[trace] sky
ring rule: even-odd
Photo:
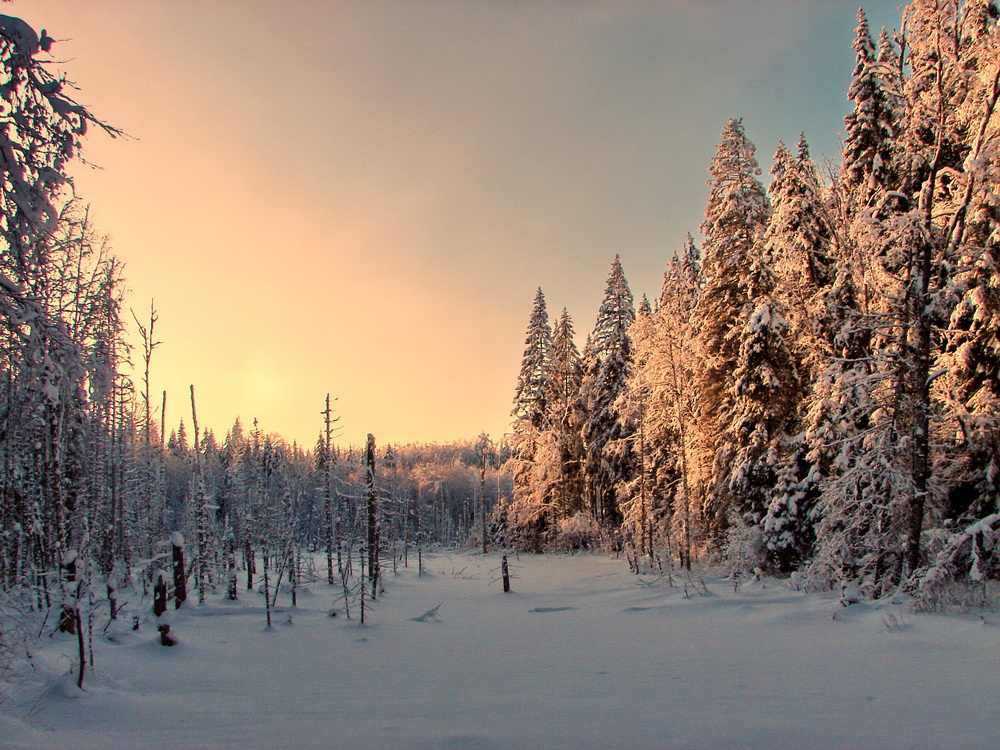
[[[804,130],[815,158],[837,162],[852,63],[857,0],[662,0],[658,2],[559,0],[13,0],[0,9],[55,37],[54,66],[78,86],[75,99],[131,137],[115,140],[93,130],[74,176],[76,191],[126,267],[127,308],[147,322],[151,303],[158,313],[151,382],[153,394],[167,392],[166,424],[191,423],[189,387],[195,385],[199,422],[222,438],[236,417],[310,448],[317,441],[326,393],[335,399],[340,444],[362,444],[368,432],[380,443],[443,442],[506,434],[534,291],[543,288],[552,320],[568,308],[580,345],[593,327],[612,259],[619,254],[635,298],[656,298],[667,261],[703,220],[709,165],[725,121],[741,116],[766,176],[778,140],[793,145]],[[898,0],[865,2],[872,28],[899,26]]]

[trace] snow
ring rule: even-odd
[[[16,46],[18,54],[25,56],[31,56],[39,46],[39,37],[31,27],[21,19],[5,15],[0,15],[0,34],[8,39]]]
[[[862,600],[860,592],[857,586],[849,582],[842,582],[841,587],[841,592],[840,603],[845,606],[847,606],[861,602]]]
[[[992,616],[913,615],[890,603],[839,604],[839,592],[803,593],[774,578],[735,586],[707,574],[687,579],[675,571],[672,586],[663,577],[631,575],[625,561],[593,555],[512,556],[513,592],[503,594],[498,579],[500,555],[457,554],[426,556],[423,578],[412,567],[387,576],[387,590],[368,615],[368,624],[327,614],[337,588],[319,582],[300,592],[299,607],[291,608],[282,592],[273,630],[266,629],[261,595],[240,590],[240,602],[227,602],[221,589],[209,602],[175,612],[176,648],[160,647],[151,617],[134,633],[129,615],[108,629],[116,643],[96,637],[97,665],[80,692],[66,674],[77,645],[73,636],[46,638],[35,656],[37,676],[13,686],[0,714],[0,746],[15,750],[125,748],[574,748],[922,748],[975,750],[996,747],[1000,718],[995,710],[1000,634]]]

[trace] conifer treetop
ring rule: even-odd
[[[512,414],[517,420],[526,420],[536,427],[540,426],[544,420],[546,411],[550,386],[550,362],[552,346],[552,330],[549,323],[544,294],[540,286],[536,293],[525,341],[525,348],[520,372],[517,383]]]
[[[705,272],[707,276],[716,276],[745,265],[758,242],[769,213],[769,206],[765,190],[758,178],[761,170],[756,159],[755,147],[747,138],[741,119],[735,118],[727,122],[709,170],[713,179],[708,183],[711,187],[705,220],[700,228],[705,238],[703,246]]]
[[[601,361],[611,352],[621,347],[629,329],[635,319],[634,299],[623,271],[620,256],[616,254],[610,271],[604,296],[597,320],[590,342],[592,356]]]

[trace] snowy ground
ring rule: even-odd
[[[833,596],[806,595],[773,580],[733,590],[725,581],[706,578],[707,594],[652,578],[630,575],[624,561],[595,556],[524,556],[515,561],[514,592],[504,595],[495,581],[498,555],[452,554],[431,558],[421,579],[412,568],[392,578],[368,625],[328,616],[331,590],[319,583],[301,597],[296,612],[277,614],[275,629],[266,631],[258,594],[233,605],[218,600],[181,612],[173,625],[182,643],[171,650],[158,645],[150,622],[137,633],[126,630],[120,643],[98,642],[97,669],[82,693],[65,677],[76,642],[48,640],[36,661],[50,677],[21,684],[0,712],[0,748],[242,748],[574,748],[871,748],[983,750],[1000,746],[1000,615],[953,617],[909,614],[892,605],[839,605]],[[440,603],[440,621],[413,620]],[[894,630],[889,613],[904,625]]]

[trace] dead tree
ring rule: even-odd
[[[254,576],[256,572],[256,561],[251,539],[249,533],[245,533],[244,546],[243,551],[246,573],[246,587],[248,591],[252,591],[254,587]]]
[[[324,480],[324,531],[326,546],[326,559],[329,585],[334,585],[334,573],[333,552],[335,544],[339,544],[339,512],[336,533],[334,525],[331,488],[332,454],[331,434],[333,424],[340,418],[331,418],[330,394],[326,394],[325,408],[323,412],[325,429],[324,438],[323,472]]]
[[[376,454],[375,437],[368,433],[365,457],[366,470],[368,525],[367,531],[368,573],[371,585],[371,594],[373,599],[377,597],[377,591],[380,575],[379,550],[380,542],[380,532],[378,520],[378,507],[375,483],[375,466]]]
[[[79,579],[77,566],[78,562],[78,554],[74,549],[65,553],[61,561],[65,586],[72,583],[72,600],[66,599],[63,604],[59,624],[59,631],[77,635],[79,655],[79,669],[77,683],[78,687],[82,689],[86,666],[86,651],[84,631],[80,607],[80,600],[83,589],[83,581]]]
[[[77,578],[77,567],[78,553],[74,550],[69,550],[63,556],[61,562],[64,591],[68,586],[75,589],[79,589]],[[63,603],[58,627],[61,632],[72,634],[76,634],[77,630],[78,616],[76,604],[71,604],[67,593]]]
[[[338,573],[340,577],[343,596],[346,619],[350,619],[350,589],[349,580],[350,574],[349,570],[345,569],[344,558],[345,556],[342,551],[343,542],[338,540],[337,562],[338,560]],[[346,557],[350,560],[350,549],[348,549]]]
[[[481,548],[484,555],[488,552],[487,504],[486,497],[486,474],[488,466],[493,461],[493,445],[488,434],[484,433],[480,434],[476,447],[476,450],[480,460],[480,505],[479,512],[480,518]]]
[[[162,461],[163,452],[154,458],[152,430],[152,407],[150,387],[151,361],[155,348],[163,343],[154,339],[154,329],[159,317],[151,300],[148,328],[143,325],[133,311],[132,315],[141,337],[143,350],[143,372],[141,396],[143,408],[142,436],[143,440],[144,492],[151,514],[149,526],[149,541],[151,548],[163,529],[165,506],[158,475]],[[161,411],[161,422],[165,421],[165,414]]]
[[[200,436],[195,399],[195,391],[193,383],[190,388],[192,416],[194,432],[195,475],[193,501],[196,505],[197,532],[197,580],[199,595],[199,603],[204,603],[206,599],[209,573],[209,552],[208,548],[209,526],[209,503],[205,485],[203,464],[201,458]]]
[[[171,542],[173,557],[173,573],[175,608],[179,609],[187,599],[187,593],[186,578],[184,556],[184,536],[179,532],[173,532],[171,536]]]
[[[165,613],[167,609],[168,591],[166,574],[161,569],[156,573],[153,590],[153,611],[155,616],[159,618]]]
[[[156,572],[153,594],[153,612],[157,619],[157,629],[160,635],[161,645],[170,647],[177,644],[176,638],[171,634],[171,625],[166,621],[168,593],[167,576],[165,572],[161,570]]]
[[[225,548],[228,568],[227,577],[227,599],[231,601],[238,601],[238,580],[236,552],[236,543],[235,536],[231,527],[227,527],[225,541]]]
[[[111,620],[117,620],[118,609],[117,592],[117,582],[113,577],[109,577],[106,582],[107,593]]]
[[[268,567],[265,560],[263,567],[263,592],[265,601],[266,617],[266,624],[268,629],[272,629],[272,612],[270,592],[270,579],[268,571]]]

